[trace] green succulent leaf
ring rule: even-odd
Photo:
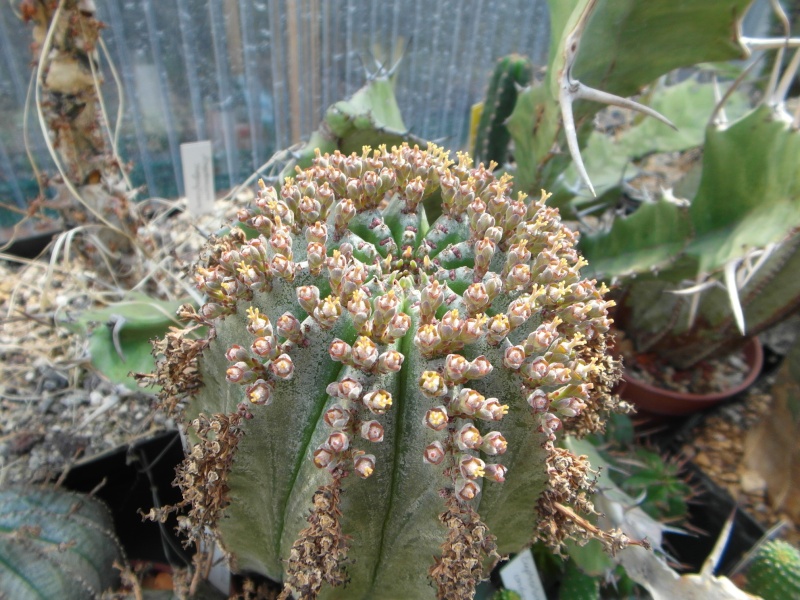
[[[88,335],[92,366],[113,382],[125,385],[134,390],[140,389],[131,373],[148,373],[154,370],[151,340],[162,337],[169,328],[180,324],[176,316],[178,308],[187,302],[157,300],[140,293],[130,293],[124,300],[110,304],[104,307],[85,311],[70,321],[65,320],[61,323],[73,331]]]

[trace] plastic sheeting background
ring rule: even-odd
[[[108,25],[103,35],[124,90],[120,154],[133,164],[132,178],[136,185],[146,185],[145,196],[175,197],[183,192],[179,144],[208,139],[213,142],[217,190],[231,188],[258,168],[275,152],[307,137],[317,126],[327,106],[352,94],[365,83],[365,69],[374,71],[376,62],[390,66],[402,56],[396,79],[396,92],[405,121],[413,133],[457,150],[465,146],[471,105],[481,100],[495,59],[512,52],[528,55],[537,66],[545,63],[549,41],[549,16],[545,0],[403,0],[105,0],[97,3],[97,16]],[[2,202],[24,206],[38,191],[26,153],[23,135],[23,112],[31,71],[31,31],[15,16],[10,2],[1,2],[0,9],[0,191]],[[28,120],[30,150],[44,171],[54,172],[33,110]],[[121,102],[108,63],[103,60],[104,94],[112,124]]]

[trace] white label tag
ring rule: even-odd
[[[215,198],[213,166],[212,145],[210,141],[201,141],[181,144],[181,158],[185,192],[187,199],[187,209],[191,215],[196,216],[213,211]]]
[[[500,569],[500,575],[505,588],[517,592],[520,596],[522,600],[547,600],[543,587],[530,550],[525,550],[519,554]]]

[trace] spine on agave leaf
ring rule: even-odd
[[[567,536],[588,532],[574,518],[579,510],[593,510],[585,492],[592,486],[588,462],[554,445],[563,423],[584,433],[602,426],[601,412],[614,408],[616,398],[609,393],[619,367],[605,355],[609,321],[602,289],[579,275],[584,262],[575,249],[576,235],[561,224],[557,211],[522,195],[512,199],[510,177],[497,178],[463,154],[454,162],[434,144],[424,150],[404,145],[389,150],[364,148],[361,155],[318,155],[310,169],[298,169],[279,191],[263,185],[254,206],[239,213],[242,224],[258,233],[249,240],[238,227],[212,242],[206,260],[196,269],[197,284],[209,301],[197,312],[187,306],[181,315],[191,323],[186,332],[173,331],[157,345],[158,368],[152,379],[162,386],[162,403],[189,424],[193,444],[177,478],[190,512],[182,524],[196,541],[213,530],[237,569],[255,571],[285,583],[284,598],[468,598],[498,555],[523,549],[538,535],[558,546]],[[437,193],[442,199],[441,217],[429,225],[423,201]],[[612,546],[624,542],[619,534],[603,538]]]
[[[530,84],[532,76],[532,68],[529,58],[513,54],[502,58],[498,61],[490,81],[475,140],[474,155],[476,161],[495,162],[501,166],[509,162],[511,134],[504,123],[514,110],[518,94],[518,90]]]

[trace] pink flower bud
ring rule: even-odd
[[[256,336],[268,336],[272,335],[272,327],[269,320],[265,315],[261,315],[259,309],[251,306],[247,310],[247,320],[248,322],[246,327],[249,332]]]
[[[421,391],[426,397],[433,398],[444,396],[447,393],[448,389],[443,377],[436,371],[425,371],[422,374],[418,383]]]
[[[483,477],[485,473],[485,462],[478,458],[468,454],[461,456],[459,463],[459,470],[462,476],[468,479],[475,479],[479,477]]]
[[[380,415],[385,413],[392,406],[392,396],[387,390],[378,390],[370,392],[363,396],[363,404],[374,414]]]
[[[489,319],[487,326],[487,341],[492,345],[497,345],[510,333],[511,329],[509,320],[507,316],[503,314],[497,314]]]
[[[460,336],[461,330],[465,321],[459,317],[459,310],[453,309],[444,314],[438,328],[442,340],[446,342],[450,341]]]
[[[350,412],[344,409],[339,403],[333,405],[328,409],[325,412],[323,416],[323,420],[328,427],[339,429],[345,428],[351,418]]]
[[[480,486],[476,483],[468,479],[463,479],[458,482],[456,486],[456,495],[463,501],[470,501],[476,498],[480,491]]]
[[[359,477],[365,479],[371,476],[375,469],[375,456],[370,454],[363,454],[358,456],[354,460],[354,470]]]
[[[488,464],[485,469],[485,478],[498,483],[504,483],[506,476],[508,468],[500,464]]]
[[[305,237],[308,243],[314,242],[321,245],[325,244],[327,240],[327,225],[317,220],[313,225],[309,225],[305,231]],[[327,186],[327,183],[323,185]]]
[[[272,259],[270,265],[272,272],[288,281],[292,281],[294,277],[295,265],[290,259],[281,255],[275,255]]]
[[[404,361],[404,356],[396,350],[389,350],[379,355],[378,360],[378,371],[381,373],[394,373],[399,372]]]
[[[526,295],[516,299],[510,303],[507,312],[508,320],[511,328],[514,329],[520,326],[524,323],[532,316],[531,297]]]
[[[321,205],[319,201],[314,198],[307,196],[303,196],[298,204],[298,208],[301,218],[304,223],[311,223],[320,218]]]
[[[276,325],[277,334],[299,345],[303,343],[304,337],[302,331],[302,327],[299,321],[294,315],[289,312],[287,312],[279,317]]]
[[[531,274],[530,269],[527,264],[517,264],[510,269],[508,277],[506,281],[509,289],[513,289],[524,288],[530,284],[531,280]]]
[[[473,380],[482,378],[488,375],[493,369],[493,367],[489,360],[482,354],[471,361],[467,370],[465,373],[465,377]]]
[[[329,449],[335,454],[343,452],[349,448],[350,439],[348,434],[342,431],[333,431],[328,437],[323,446]]]
[[[336,232],[340,234],[346,229],[350,221],[356,214],[356,208],[351,198],[358,197],[359,193],[358,189],[359,187],[356,181],[351,179],[347,185],[347,193],[350,198],[345,198],[335,205],[334,209],[334,224]]]
[[[247,374],[251,372],[246,362],[238,362],[230,367],[226,370],[226,380],[231,383],[241,383],[245,382]]]
[[[377,420],[370,420],[372,421],[363,422],[360,429],[360,435],[371,442],[376,443],[383,441],[384,437],[384,428]]]
[[[554,362],[549,365],[549,370],[545,379],[545,383],[548,385],[564,385],[570,382],[572,378],[571,370],[563,365],[562,363]]]
[[[339,297],[334,295],[329,295],[314,309],[313,314],[314,319],[325,329],[331,329],[341,315],[342,309]]]
[[[442,339],[438,327],[432,324],[426,324],[419,327],[414,338],[414,343],[423,355],[429,355],[435,353],[442,342]]]
[[[352,350],[349,344],[340,339],[336,338],[331,343],[328,350],[330,358],[334,361],[348,363],[351,359],[351,352]]]
[[[525,350],[522,346],[511,346],[506,349],[503,362],[506,367],[513,370],[518,370],[522,365],[526,357]]]
[[[404,313],[399,313],[392,318],[387,329],[387,333],[392,340],[405,336],[411,325],[411,320],[410,316]]]
[[[549,436],[553,436],[554,432],[559,430],[563,426],[561,421],[554,413],[543,413],[539,431],[548,435]]]
[[[481,450],[488,455],[501,455],[505,453],[507,449],[507,442],[503,435],[496,431],[492,431],[483,438],[483,442],[481,446]]]
[[[423,458],[426,463],[434,465],[439,465],[445,460],[445,451],[443,446],[440,441],[435,441],[425,447]]]
[[[486,286],[482,283],[473,283],[463,292],[463,299],[467,307],[469,314],[474,314],[483,312],[490,303],[490,299],[486,290]]]
[[[444,294],[444,286],[437,280],[433,280],[426,285],[421,291],[420,306],[420,310],[424,320],[428,320],[433,317],[436,311],[443,302]]]
[[[509,409],[508,405],[504,405],[496,398],[488,398],[483,404],[476,414],[480,419],[495,421],[500,421],[507,414]]]
[[[302,286],[296,289],[298,301],[302,308],[309,314],[313,314],[313,312],[319,303],[320,297],[320,293],[318,287],[311,285],[313,286]]]
[[[362,394],[363,388],[361,383],[351,378],[343,378],[338,384],[338,397],[352,401],[358,400]]]
[[[465,375],[470,366],[470,362],[460,354],[449,354],[445,360],[444,373],[449,381],[456,384],[461,383],[467,379]]]
[[[554,400],[551,404],[551,410],[565,417],[575,417],[586,407],[585,403],[574,397],[567,397]]]
[[[482,314],[476,317],[471,317],[465,320],[459,340],[460,341],[465,344],[471,344],[481,339],[486,331],[486,317]]]
[[[448,424],[448,414],[446,408],[443,406],[439,406],[428,410],[423,420],[423,424],[427,427],[436,431],[440,431],[446,428]]]
[[[321,270],[326,258],[326,248],[322,243],[314,242],[308,243],[306,253],[310,271],[314,274],[318,274]]]
[[[423,197],[425,189],[425,185],[420,177],[418,177],[408,183],[405,189],[406,201],[406,207],[408,211],[413,213],[416,209],[417,206]]]
[[[477,428],[471,424],[465,424],[458,432],[456,436],[456,442],[460,450],[475,450],[481,447],[483,440]]]
[[[546,393],[542,389],[537,389],[527,396],[527,401],[533,410],[534,413],[541,413],[545,412],[549,409],[550,401]]]
[[[539,356],[531,362],[523,364],[521,371],[523,375],[530,382],[537,385],[541,384],[547,376],[550,366],[546,359],[541,356]]]
[[[272,387],[269,382],[259,378],[256,382],[249,386],[245,390],[245,395],[251,403],[258,405],[269,405],[272,400]]]
[[[290,356],[284,353],[270,363],[270,371],[278,378],[284,380],[288,380],[292,378],[294,371],[294,365]]]
[[[377,346],[372,340],[364,336],[360,336],[353,345],[352,352],[352,359],[354,364],[361,369],[367,371],[373,367],[377,361],[379,356]]]
[[[226,351],[225,356],[228,361],[233,362],[245,361],[248,357],[248,353],[244,348],[239,345],[234,344]]]
[[[334,456],[333,452],[328,449],[323,447],[319,447],[314,451],[313,456],[313,462],[316,467],[321,468],[325,468],[329,466],[333,460]]]
[[[377,297],[374,303],[374,316],[375,324],[381,327],[389,323],[396,314],[399,306],[399,300],[395,293],[391,288],[387,293]]]
[[[261,357],[271,357],[275,349],[274,338],[272,337],[263,337],[263,336],[255,339],[251,346],[251,350],[257,355]]]

